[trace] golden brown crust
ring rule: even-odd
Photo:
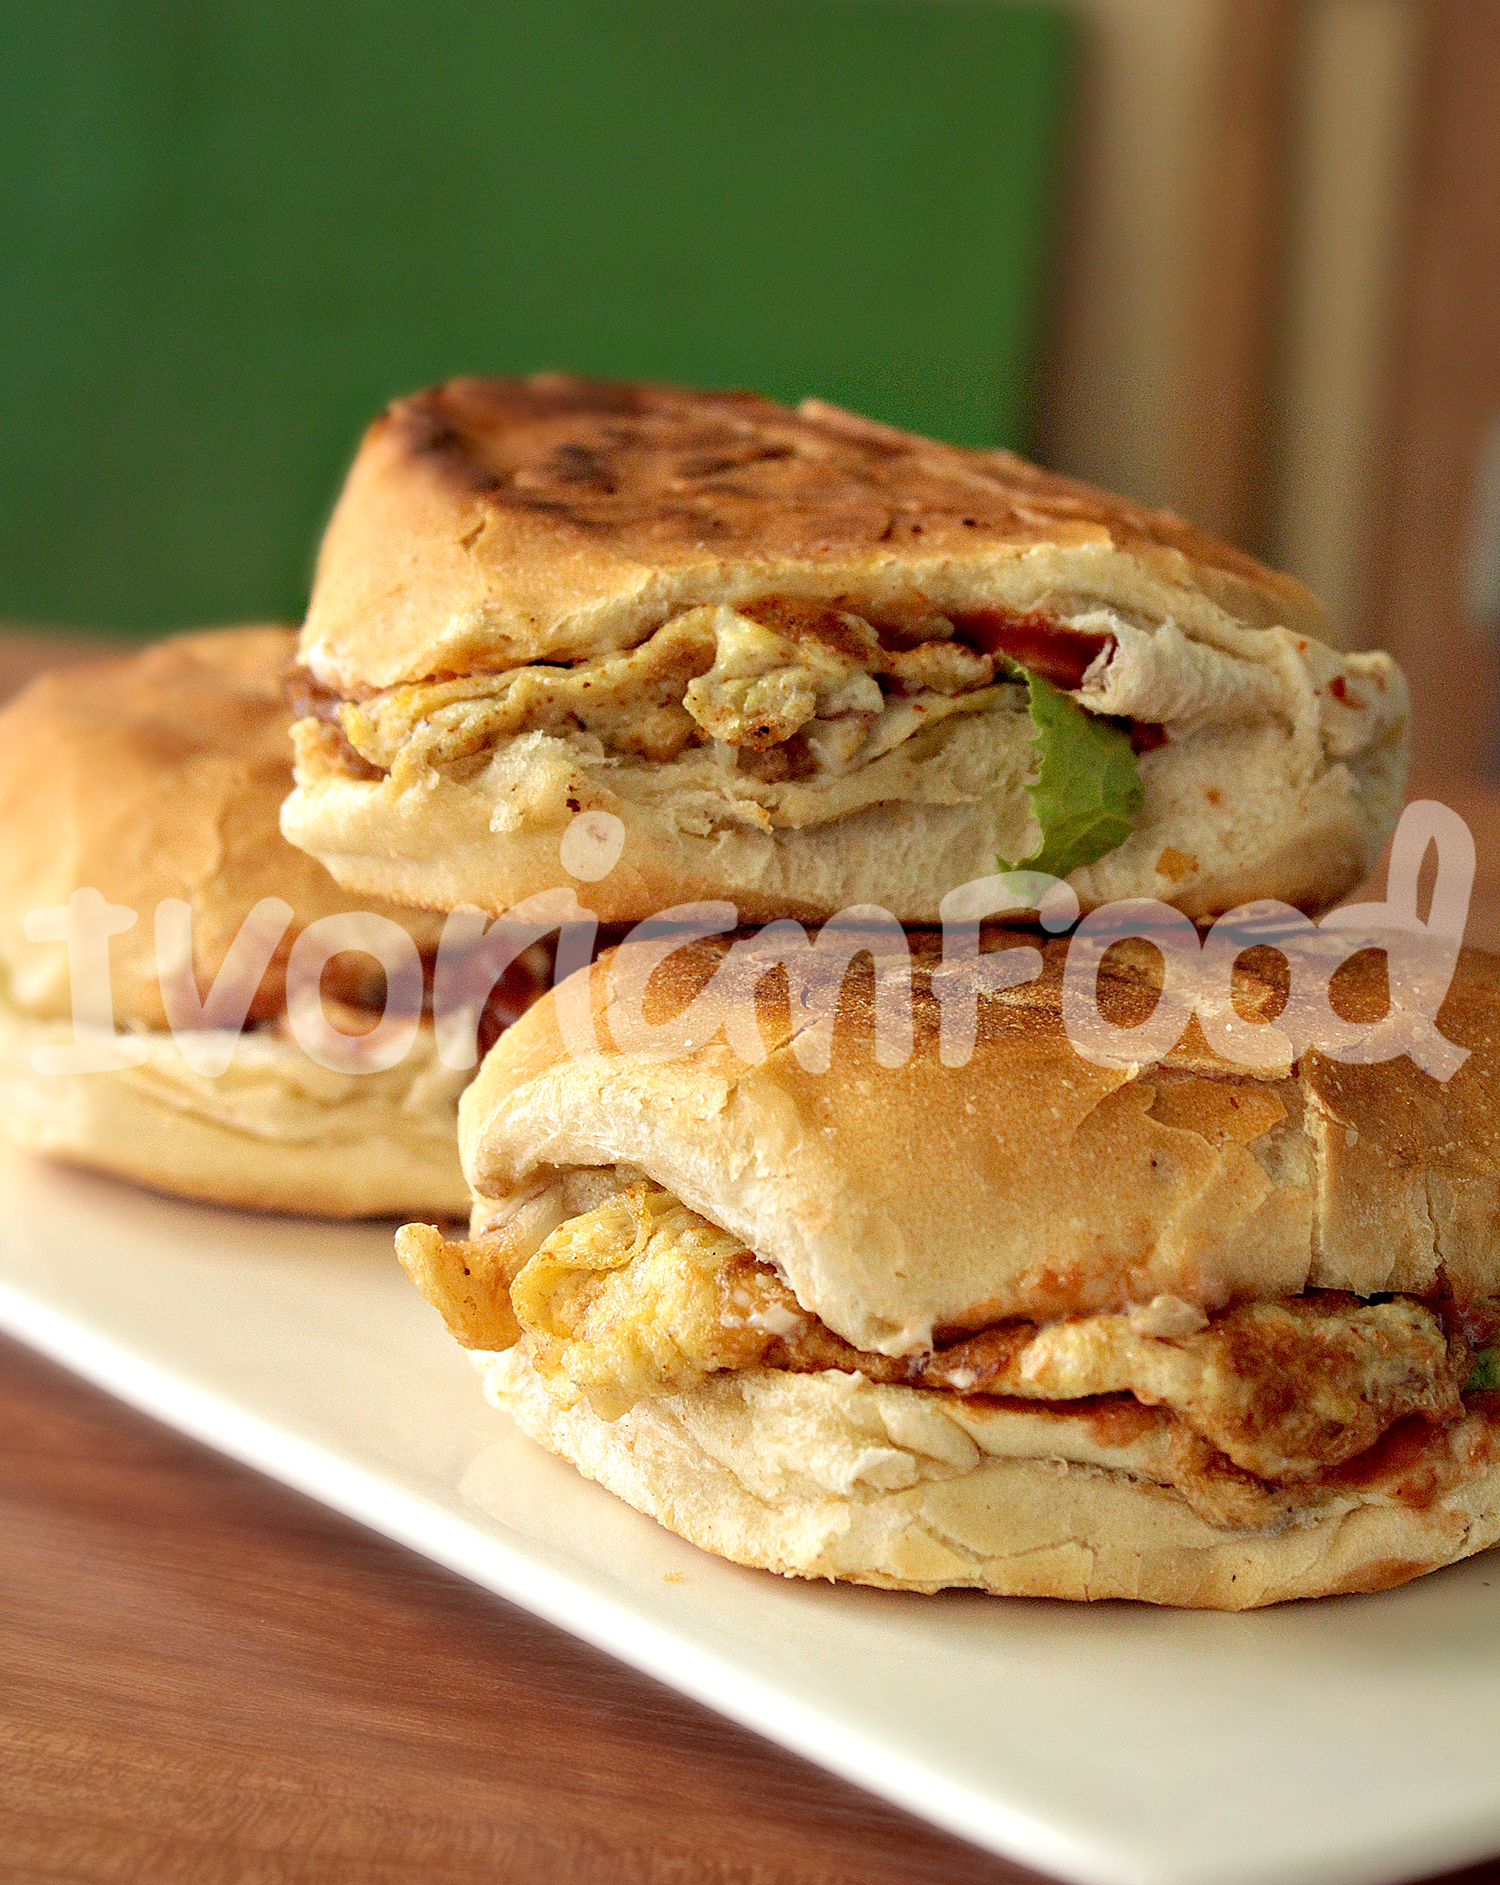
[[[935,607],[1027,606],[1046,597],[1115,597],[1124,606],[1188,621],[1196,608],[1249,625],[1320,634],[1321,610],[1306,589],[1183,521],[1037,469],[1008,453],[967,450],[906,434],[812,400],[793,411],[747,392],[704,392],[547,374],[527,380],[459,379],[397,402],[368,430],[323,544],[302,650],[316,677],[348,694],[438,675],[578,658],[630,644],[679,607],[770,594],[898,604],[916,586]]]
[[[155,1030],[166,1026],[157,971],[154,913],[162,899],[181,898],[192,906],[196,969],[210,982],[249,910],[264,896],[282,897],[296,914],[277,961],[283,964],[296,930],[325,915],[361,905],[310,858],[279,835],[279,806],[290,784],[289,710],[281,694],[282,673],[296,646],[293,630],[268,626],[189,634],[88,666],[42,676],[0,711],[0,959],[18,1006],[39,1017],[70,1013],[67,960],[61,945],[25,941],[23,919],[33,910],[66,904],[74,889],[90,886],[138,914],[134,927],[110,943],[116,1017]],[[412,931],[421,946],[436,947],[441,918],[376,906]],[[274,964],[255,1012],[272,1010],[280,1003]]]
[[[1495,1223],[1500,1211],[1500,963],[1466,950],[1439,1023],[1471,1055],[1445,1088],[1402,1061],[1344,1067],[1311,1052],[1281,1077],[1255,1078],[1213,1057],[1194,1028],[1159,1067],[1105,1069],[1078,1059],[1061,1027],[1061,943],[1046,944],[1044,977],[984,1003],[975,1051],[964,1067],[941,1067],[938,1005],[927,984],[937,945],[916,937],[915,1053],[899,1068],[874,1064],[872,983],[854,974],[846,985],[827,1074],[800,1065],[786,1004],[761,984],[762,1064],[746,1064],[706,1020],[687,1056],[661,1061],[614,1045],[607,1016],[610,957],[592,972],[591,997],[600,1053],[571,1058],[551,995],[500,1042],[462,1102],[460,1139],[467,1174],[480,1199],[508,1197],[551,1168],[629,1163],[776,1265],[803,1304],[856,1347],[901,1355],[927,1346],[935,1329],[979,1328],[1010,1315],[1039,1320],[1109,1311],[1167,1294],[1213,1309],[1231,1301],[1296,1295],[1309,1287],[1432,1294],[1443,1277],[1462,1296],[1500,1290]],[[644,1017],[663,1021],[707,984],[725,945],[705,942],[679,951],[656,973]],[[1121,1023],[1145,1013],[1152,993],[1144,972],[1126,965],[1108,979],[1106,998]],[[1347,1000],[1370,1009],[1378,994],[1379,959],[1367,956],[1351,964]],[[1250,1001],[1259,979],[1246,974],[1241,991]]]
[[[1392,1267],[1416,1274],[1440,1260],[1453,1287],[1466,1295],[1487,1295],[1494,1289],[1500,1237],[1500,1195],[1494,1182],[1500,1169],[1500,956],[1466,949],[1440,1015],[1443,1033],[1471,1050],[1470,1058],[1445,1088],[1403,1057],[1374,1068],[1344,1065],[1317,1055],[1306,1057],[1303,1074],[1322,1177],[1319,1247],[1313,1282],[1336,1271],[1360,1295],[1382,1290]],[[1379,994],[1382,975],[1374,958],[1363,958],[1369,978]]]

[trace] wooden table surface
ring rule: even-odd
[[[553,1885],[989,1885],[1035,1877],[926,1827],[385,1541],[136,1414],[13,1343],[0,1345],[0,1884],[366,1885],[512,1880]],[[1474,823],[1481,859],[1472,938],[1500,948],[1500,792],[1471,786],[1442,793]],[[39,665],[50,646],[0,637],[0,695]],[[1497,1885],[1500,1862],[1460,1876]]]

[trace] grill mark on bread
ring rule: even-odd
[[[1149,555],[1178,554],[1277,604],[1263,604],[1267,617],[1307,616],[1314,606],[1301,588],[1169,512],[1156,512],[1041,470],[1006,452],[973,450],[909,434],[810,399],[794,410],[749,391],[702,391],[550,373],[523,379],[457,379],[397,401],[371,427],[370,440],[381,438],[457,491],[495,510],[544,515],[590,537],[613,537],[627,553],[690,546],[708,536],[761,553],[790,551],[818,558],[899,538],[934,536],[972,553],[988,539],[1009,547],[1064,536],[1113,541]],[[712,503],[707,515],[680,501],[696,494]]]

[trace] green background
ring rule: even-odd
[[[301,611],[316,538],[362,424],[394,394],[457,373],[561,367],[825,396],[955,440],[1025,444],[1069,65],[1069,25],[1057,8],[894,0],[565,0],[493,5],[134,0],[10,4],[0,19],[0,618],[143,630]]]

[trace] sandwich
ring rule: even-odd
[[[536,1442],[707,1551],[783,1574],[930,1592],[943,1588],[1227,1609],[1397,1585],[1500,1540],[1500,958],[1465,950],[1440,1015],[1443,1033],[1468,1055],[1445,1087],[1404,1058],[1354,1065],[1317,1052],[1252,1073],[1213,1054],[1197,1022],[1156,1062],[1105,1067],[1074,1053],[1061,1014],[1066,940],[1042,941],[1040,973],[981,1002],[974,1050],[962,1066],[943,1063],[936,943],[911,938],[911,1053],[897,1066],[871,1049],[883,989],[868,961],[843,984],[821,1071],[774,973],[709,1007],[730,942],[695,939],[658,967],[636,1016],[686,1029],[674,1056],[619,1039],[613,957],[560,985],[498,1042],[461,1104],[460,1147],[475,1200],[468,1239],[416,1224],[397,1233],[401,1261],[481,1370],[489,1398]],[[1159,957],[1121,947],[1100,967],[1100,1006],[1131,1026],[1156,1002]],[[1364,950],[1334,980],[1339,1013],[1373,1021],[1388,1000],[1379,954]],[[1273,1017],[1286,986],[1258,952],[1236,968],[1235,1004],[1248,1019]],[[995,931],[986,950],[1032,946]],[[571,1029],[591,1014],[592,1049]]]
[[[463,1212],[468,1204],[454,1143],[457,1096],[468,1076],[440,1062],[430,1020],[418,1024],[412,1049],[395,1066],[334,1068],[308,1057],[288,1022],[286,974],[291,949],[309,926],[358,905],[310,858],[281,839],[277,812],[290,783],[289,713],[281,688],[296,636],[287,628],[259,627],[184,635],[142,651],[38,678],[0,713],[0,1129],[17,1145],[178,1194],[238,1206],[335,1216]],[[37,912],[64,914],[75,892],[89,890],[131,921],[108,940],[111,1017],[127,1048],[105,1057],[132,1063],[94,1072],[39,1069],[76,1039],[72,949],[37,937]],[[207,1037],[184,1041],[182,1016],[170,1024],[162,971],[188,967],[194,994],[207,998],[247,918],[263,898],[279,899],[291,917],[216,1058]],[[385,1007],[385,974],[371,955],[341,951],[324,966],[319,990],[329,1026],[354,1037],[365,1033]],[[427,962],[440,945],[441,917],[375,904],[371,912],[401,927]],[[191,964],[163,962],[156,912],[170,902],[186,907]],[[513,976],[496,999],[517,1008],[538,989]],[[217,1012],[208,998],[189,1026],[212,1027]]]
[[[1319,605],[1303,587],[1183,522],[1037,469],[1007,452],[963,449],[891,429],[813,399],[792,410],[748,393],[707,393],[548,374],[525,380],[461,379],[396,402],[365,435],[323,542],[300,648],[295,788],[283,812],[283,831],[351,890],[418,906],[503,911],[566,881],[559,840],[580,811],[621,820],[624,848],[589,900],[603,923],[632,923],[686,901],[729,900],[747,924],[876,904],[907,925],[935,924],[948,891],[1008,867],[1066,878],[1085,910],[1125,897],[1156,897],[1203,921],[1259,897],[1314,911],[1331,905],[1369,873],[1401,805],[1408,696],[1398,668],[1382,653],[1339,654],[1326,645]]]

